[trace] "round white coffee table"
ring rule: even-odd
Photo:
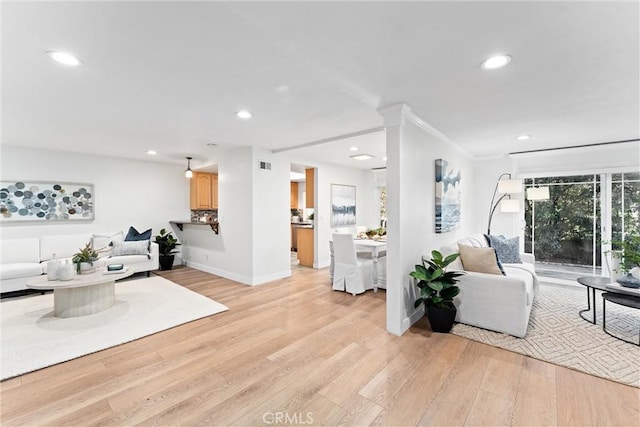
[[[83,316],[103,311],[113,306],[115,301],[115,281],[132,275],[135,271],[131,268],[121,273],[104,274],[100,271],[88,274],[77,275],[70,281],[48,281],[46,275],[27,281],[27,287],[40,290],[54,290],[54,316],[63,318]]]

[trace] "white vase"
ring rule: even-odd
[[[61,266],[62,265],[60,260],[52,260],[47,263],[47,278],[50,282],[51,281],[59,280],[59,270]]]
[[[617,278],[624,276],[620,270],[620,251],[611,251],[606,253],[605,260],[606,264],[609,271],[609,275],[612,281],[616,281]]]
[[[64,281],[72,280],[75,276],[76,274],[76,265],[68,262],[67,263],[60,266],[59,265],[58,272],[58,276],[59,280]]]

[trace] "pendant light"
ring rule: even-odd
[[[192,158],[193,157],[186,157],[186,158],[188,161],[187,169],[185,171],[185,177],[188,178],[192,178],[193,174],[193,173],[190,166],[190,162]]]

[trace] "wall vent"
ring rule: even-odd
[[[259,164],[259,169],[267,170],[271,170],[271,163],[269,162],[260,161]]]

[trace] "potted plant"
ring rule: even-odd
[[[426,311],[433,331],[448,333],[452,328],[457,311],[452,299],[459,294],[460,290],[455,284],[459,281],[458,277],[464,274],[464,272],[446,271],[447,266],[459,257],[459,253],[455,253],[444,258],[440,251],[434,250],[431,254],[433,259],[427,260],[423,258],[422,265],[416,265],[416,267],[409,275],[417,280],[417,285],[420,290],[420,297],[414,302],[414,307],[417,308],[424,303],[426,307]]]
[[[614,248],[611,255],[619,261],[619,271],[623,275],[616,280],[623,286],[638,288],[640,285],[640,235],[632,234],[627,236],[623,241],[613,241],[612,245]]]
[[[72,258],[72,262],[76,265],[76,270],[78,274],[85,273],[89,273],[95,271],[97,267],[93,267],[93,263],[98,260],[99,256],[98,257],[99,252],[92,247],[90,242],[85,245],[85,247],[81,249],[80,248],[78,253],[74,254]]]
[[[177,239],[173,236],[171,232],[167,232],[164,228],[160,230],[159,235],[155,236],[155,243],[157,243],[159,247],[159,263],[162,270],[171,270],[173,265],[174,260],[176,251],[176,247],[180,245]]]

